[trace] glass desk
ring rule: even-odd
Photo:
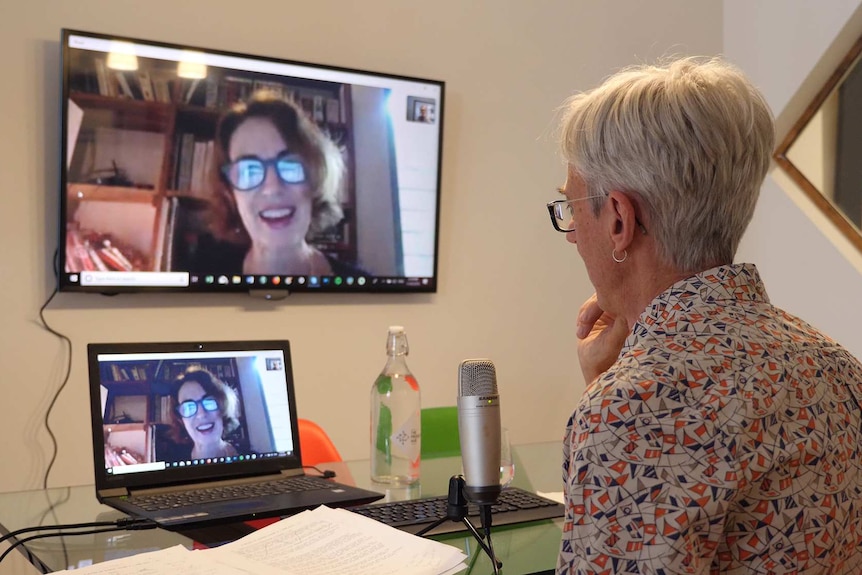
[[[105,561],[137,553],[171,547],[180,544],[192,549],[197,544],[191,537],[161,529],[141,531],[118,531],[95,534],[37,539],[17,548],[43,573]],[[0,535],[27,527],[117,520],[125,515],[97,502],[93,485],[7,493],[0,493]],[[562,518],[502,527],[492,528],[492,542],[498,558],[503,564],[502,572],[506,575],[530,574],[552,570],[555,565],[562,531]],[[336,472],[338,481],[386,493],[383,502],[446,494],[450,477],[461,472],[461,461],[459,457],[422,460],[421,481],[414,486],[390,488],[370,481],[368,459],[318,465],[319,469],[330,469]],[[512,446],[516,469],[512,485],[536,492],[556,492],[561,490],[561,446],[559,441]],[[490,560],[471,535],[466,532],[432,537],[459,548],[468,554],[468,568],[460,573],[488,574],[493,572]],[[237,538],[247,531],[245,524],[237,524],[236,528]]]

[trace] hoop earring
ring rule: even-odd
[[[623,263],[627,258],[627,250],[624,250],[624,254],[623,254],[622,258],[618,258],[615,249],[612,252],[612,256],[613,260],[617,263]]]

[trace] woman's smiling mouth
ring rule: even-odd
[[[284,208],[273,208],[265,209],[259,212],[260,219],[269,224],[281,224],[290,222],[296,211],[296,207],[288,207]]]
[[[208,433],[212,431],[215,424],[211,423],[207,423],[196,427],[196,430],[201,433]]]

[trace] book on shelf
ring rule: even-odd
[[[162,365],[160,375],[161,379],[171,381],[183,374],[187,369],[204,369],[220,379],[225,380],[237,377],[237,373],[231,360],[221,360],[223,361],[210,362],[206,363],[200,362],[185,362],[174,364],[170,364],[166,363]]]
[[[250,78],[234,77],[228,77],[226,80],[226,98],[225,105],[232,105],[237,102],[247,100],[255,90],[254,82]]]
[[[83,240],[77,230],[71,230],[67,233],[66,240],[66,255],[65,272],[88,271],[95,271],[96,267],[92,262],[84,246]]]
[[[338,99],[334,98],[327,98],[325,106],[325,122],[332,124],[337,124],[341,123],[341,118],[340,103]]]
[[[156,428],[151,424],[146,426],[145,431],[146,437],[144,442],[148,452],[146,455],[146,461],[157,461],[156,446]]]
[[[197,91],[201,81],[200,79],[192,79],[185,88],[183,99],[182,98],[182,103],[188,104],[192,103]]]
[[[286,86],[281,82],[261,80],[255,80],[253,83],[253,91],[255,92],[263,90],[267,91],[280,98],[284,98],[288,97]]]
[[[314,102],[312,97],[303,95],[300,95],[298,102],[299,106],[309,119],[314,119]]]
[[[322,123],[325,121],[324,102],[324,97],[321,95],[314,95],[312,98],[312,118],[314,122],[318,123]]]
[[[173,366],[172,380],[178,377],[181,375],[187,370],[191,368],[198,369],[204,369],[205,367],[199,362],[191,362],[181,365],[177,365]]]
[[[99,94],[103,96],[111,96],[115,95],[111,89],[112,86],[107,67],[105,58],[97,57],[94,60],[95,69],[96,69],[97,82],[99,90]]]
[[[133,266],[129,260],[124,256],[120,250],[111,244],[110,240],[104,240],[103,245],[97,252],[99,256],[108,268],[114,271],[133,271]]]
[[[345,124],[348,122],[348,107],[347,98],[349,89],[347,85],[342,84],[339,89],[339,97],[338,97],[340,105],[340,122],[338,123]]]
[[[205,196],[206,194],[209,170],[211,169],[214,141],[211,140],[207,141],[195,141],[194,148],[190,186],[188,190],[192,195],[201,196]]]
[[[191,185],[192,169],[194,159],[195,137],[193,133],[188,132],[178,135],[178,148],[179,152],[177,160],[177,174],[174,186],[177,191],[188,191]]]
[[[156,411],[154,415],[154,421],[158,423],[171,423],[171,396],[167,395],[159,396],[158,400],[155,404]]]
[[[172,103],[172,91],[170,78],[166,74],[154,73],[150,74],[153,90],[153,94],[155,101],[165,103]]]
[[[119,366],[114,363],[111,367],[111,374],[113,381],[123,381],[127,378]]]
[[[213,108],[217,107],[218,103],[220,80],[216,75],[211,74],[206,78],[205,89],[205,107],[209,108]]]
[[[85,244],[85,249],[90,259],[95,266],[97,271],[109,271],[108,266],[104,263],[96,249],[90,244]]]
[[[112,380],[116,382],[141,381],[148,381],[148,374],[144,366],[137,365],[121,366],[117,364],[112,364],[110,367]]]
[[[255,88],[252,80],[246,77],[229,75],[223,77],[212,74],[206,78],[204,105],[207,108],[222,108],[227,107],[239,101],[245,101],[253,92]]]
[[[145,69],[139,69],[137,72],[137,78],[142,97],[145,101],[155,101],[155,96],[153,83],[149,71]]]
[[[117,83],[120,88],[120,91],[118,95],[131,99],[137,99],[135,93],[132,89],[132,87],[124,71],[118,70],[114,72]]]
[[[69,273],[88,271],[134,271],[141,268],[142,258],[131,249],[117,244],[110,235],[91,232],[87,232],[85,239],[79,230],[71,230],[67,233],[66,242],[66,255],[65,270]]]
[[[218,364],[215,366],[216,374],[218,378],[223,380],[227,378],[232,378],[236,376],[236,374],[231,363],[225,364]]]
[[[178,200],[176,197],[167,197],[163,199],[161,208],[159,212],[159,219],[157,239],[157,243],[155,251],[156,255],[154,269],[165,271],[172,271],[173,259],[176,213]]]
[[[174,155],[174,173],[171,185],[174,190],[196,196],[207,196],[209,175],[214,159],[214,140],[197,140],[192,132],[177,134]]]

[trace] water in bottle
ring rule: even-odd
[[[371,477],[374,482],[407,485],[416,482],[420,475],[421,421],[419,384],[407,366],[406,360],[409,350],[405,330],[400,326],[390,326],[387,338],[387,363],[371,388]]]

